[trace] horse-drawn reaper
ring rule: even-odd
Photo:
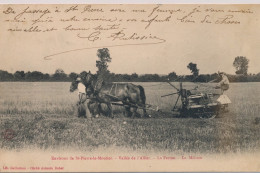
[[[112,105],[124,106],[126,115],[130,117],[134,117],[138,116],[137,109],[142,109],[144,114],[140,117],[149,117],[146,111],[147,110],[159,111],[158,106],[154,106],[146,103],[146,98],[144,89],[142,86],[129,83],[104,83],[103,80],[100,80],[94,75],[89,72],[82,76],[81,75],[80,81],[85,87],[86,98],[83,102],[81,98],[77,106],[81,109],[83,106],[84,113],[86,113],[85,109],[89,107],[93,103],[96,111],[95,114],[99,114],[102,113],[110,117],[113,117]],[[182,82],[179,83],[179,88],[172,84],[173,83],[168,82],[171,86],[177,90],[177,92],[161,96],[161,97],[165,97],[171,95],[177,94],[178,96],[176,101],[172,110],[174,112],[177,110],[180,116],[183,117],[189,116],[203,118],[213,118],[217,116],[222,111],[224,111],[231,102],[227,96],[223,94],[223,90],[218,93],[214,92],[198,92],[196,87],[193,89],[188,89],[184,88]],[[76,80],[71,83],[70,91],[72,92],[78,89],[79,80]],[[107,106],[107,110],[102,110],[101,104],[105,104]],[[181,106],[177,109],[177,104],[180,98],[181,100]],[[87,103],[88,105],[84,107],[84,101],[87,99],[90,99]],[[159,110],[162,112],[164,110]]]

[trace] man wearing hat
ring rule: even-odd
[[[87,97],[86,92],[86,88],[84,84],[83,85],[82,80],[79,76],[76,80],[78,83],[78,89],[79,101],[79,105],[77,106],[81,107],[83,106],[85,108],[86,112],[86,116],[87,118],[91,118],[92,116],[90,112],[88,107],[89,99]]]

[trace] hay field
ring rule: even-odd
[[[260,83],[232,83],[228,92],[226,92],[232,102],[229,108],[229,112],[224,114],[219,118],[213,119],[176,118],[170,111],[174,104],[177,96],[171,96],[163,98],[159,96],[176,91],[166,83],[138,83],[145,88],[147,103],[154,105],[158,105],[163,112],[149,112],[153,117],[146,119],[137,118],[133,119],[124,117],[121,107],[114,106],[115,118],[111,119],[106,117],[101,117],[90,120],[76,117],[75,104],[78,98],[77,93],[69,93],[69,87],[70,83],[59,82],[55,83],[41,82],[13,82],[8,83],[2,82],[0,85],[0,148],[5,149],[14,149],[18,150],[26,148],[49,149],[63,149],[70,148],[77,149],[81,151],[89,151],[110,148],[121,148],[136,151],[167,152],[173,152],[177,154],[188,153],[230,153],[259,152],[260,147]],[[5,139],[4,134],[7,129],[11,129],[15,135],[10,139]],[[185,83],[185,87],[192,88],[191,84]]]

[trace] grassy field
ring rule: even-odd
[[[164,112],[149,112],[153,117],[146,119],[138,118],[134,119],[128,118],[123,115],[122,108],[114,105],[115,119],[104,117],[94,118],[91,120],[76,117],[75,104],[78,98],[77,93],[69,93],[69,87],[70,83],[50,83],[46,82],[38,83],[24,83],[16,82],[14,83],[0,83],[0,148],[5,149],[15,149],[17,150],[25,148],[52,149],[61,149],[71,148],[88,151],[116,147],[135,151],[168,152],[174,152],[178,154],[187,153],[230,153],[259,152],[260,146],[260,100],[260,83],[232,83],[227,93],[232,102],[228,113],[222,114],[220,118],[212,119],[176,118],[170,113],[177,96],[172,96],[161,98],[161,95],[167,94],[175,91],[172,87],[165,83],[140,83],[145,89],[148,104],[158,105]],[[14,136],[10,139],[6,139],[4,134],[8,128],[14,132]],[[186,83],[185,87],[192,88],[191,84]]]

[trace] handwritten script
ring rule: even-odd
[[[17,34],[26,34],[32,37],[42,35],[49,35],[59,37],[59,35],[66,36],[58,41],[68,42],[72,41],[84,42],[84,46],[80,48],[74,48],[44,56],[44,60],[49,60],[54,56],[74,51],[104,47],[139,45],[160,44],[167,42],[167,37],[164,32],[164,29],[173,26],[191,27],[199,25],[203,27],[209,25],[224,25],[228,26],[239,25],[246,23],[247,18],[254,14],[253,10],[245,6],[231,6],[230,8],[214,5],[189,5],[185,6],[175,5],[22,5],[18,6],[12,5],[4,5],[1,11],[6,32]]]

